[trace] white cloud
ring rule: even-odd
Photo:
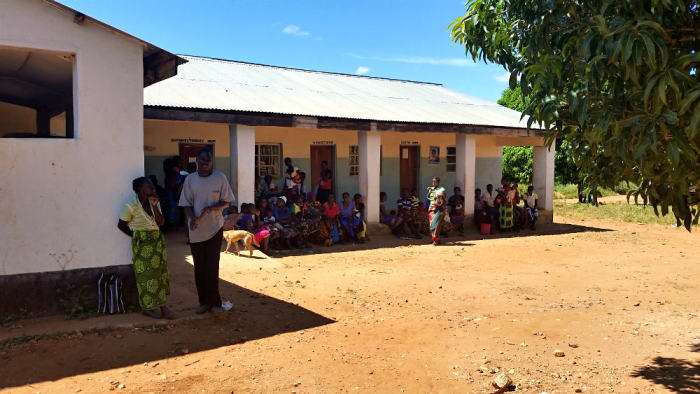
[[[367,67],[363,66],[358,66],[355,72],[355,74],[359,75],[363,75],[368,73],[371,70]]]
[[[359,59],[380,61],[387,62],[392,62],[416,64],[443,65],[461,67],[467,67],[472,66],[476,63],[466,58],[445,58],[423,57],[409,56],[387,57],[366,56],[349,53],[348,56]]]
[[[511,73],[507,72],[506,73],[499,75],[494,75],[493,78],[494,79],[500,82],[509,82]]]
[[[287,25],[282,31],[284,34],[297,36],[302,37],[308,37],[312,34],[310,32],[302,30],[300,26],[294,25]]]

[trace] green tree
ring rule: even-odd
[[[502,96],[497,102],[498,104],[523,113],[529,104],[523,98],[521,89],[511,89],[509,88],[503,91]]]
[[[530,101],[523,113],[529,116],[528,127],[537,121],[547,132],[546,142],[550,144],[558,138],[565,138],[570,144],[571,157],[583,175],[582,181],[588,188],[613,187],[621,181],[628,181],[640,186],[634,193],[650,203],[657,213],[667,214],[670,206],[689,230],[692,217],[688,198],[700,188],[700,81],[697,71],[700,60],[700,8],[698,1],[659,0],[469,0],[465,17],[458,18],[451,26],[453,40],[464,45],[471,58],[502,65],[511,73],[510,87],[519,89]]]
[[[530,185],[532,182],[533,146],[503,146],[502,163],[502,174],[510,179],[516,181],[521,185]]]
[[[516,178],[521,183],[525,184],[531,182],[532,148],[528,149],[525,147],[504,147],[503,154],[503,174]],[[579,172],[571,156],[571,145],[564,139],[561,138],[556,140],[555,163],[555,178],[556,182],[564,184],[572,183],[577,185],[580,183]],[[527,108],[526,100],[523,99],[521,89],[508,89],[503,90],[502,96],[496,103],[521,112]],[[523,170],[528,164],[530,169],[528,172]]]

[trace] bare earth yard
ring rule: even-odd
[[[535,234],[528,231],[509,238],[471,236],[466,239],[447,238],[448,245],[436,247],[376,236],[363,250],[321,249],[324,253],[269,259],[227,257],[222,263],[222,294],[235,303],[233,312],[151,328],[79,333],[0,347],[0,391],[36,393],[63,392],[279,392],[293,393],[320,392],[463,393],[496,391],[491,384],[499,373],[509,374],[518,391],[540,393],[603,392],[700,392],[700,233],[660,226],[555,217],[556,224],[540,226]],[[173,294],[174,307],[189,316],[195,305],[190,265],[184,262],[187,249],[180,239],[170,239],[171,271],[177,286]],[[564,357],[554,357],[555,349],[564,352]]]

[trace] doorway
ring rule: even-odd
[[[180,169],[187,170],[189,163],[195,163],[196,167],[196,157],[198,152],[202,149],[208,148],[213,154],[214,150],[214,145],[212,144],[181,143],[179,144]]]
[[[314,191],[313,188],[315,188],[321,178],[321,162],[325,160],[328,164],[328,168],[333,172],[331,191],[335,193],[336,180],[337,175],[334,171],[335,155],[335,145],[310,145],[310,161],[311,171],[310,178],[307,177],[308,182],[305,186],[305,191]]]
[[[417,185],[419,166],[419,146],[400,146],[400,188],[399,193],[406,188],[409,192],[415,188],[417,189]]]

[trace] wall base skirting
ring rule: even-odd
[[[100,273],[117,274],[123,279],[123,298],[127,309],[139,307],[135,279],[132,264],[124,265],[46,272],[9,275],[0,276],[0,319],[6,315],[30,316],[35,317],[61,313],[66,314],[71,313],[67,309],[77,303],[84,307],[87,312],[96,311],[97,307],[97,278]]]

